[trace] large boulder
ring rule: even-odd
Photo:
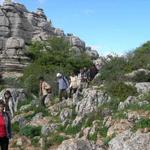
[[[81,139],[70,139],[65,141],[58,147],[58,149],[56,150],[105,150],[103,148],[97,145],[95,145],[91,143],[87,140]]]
[[[68,36],[66,36],[66,39],[69,41],[70,45],[79,47],[80,48],[86,49],[85,48],[85,42],[83,41],[78,37],[71,34],[68,34]]]
[[[83,116],[92,112],[96,112],[97,111],[99,106],[105,103],[111,102],[110,101],[111,99],[110,98],[106,93],[100,90],[88,88],[89,89],[83,89],[83,91],[81,97],[82,97],[81,101],[77,102],[75,110],[76,110],[76,112],[79,116]]]
[[[132,133],[132,132],[128,130],[120,134],[114,138],[109,142],[109,149],[107,150],[149,150],[150,148],[150,133]]]
[[[11,37],[7,39],[6,44],[6,49],[5,54],[8,56],[13,56],[22,55],[23,54],[23,50],[25,45],[24,39],[21,38]]]
[[[135,86],[137,88],[137,92],[141,94],[142,93],[146,93],[150,92],[150,82],[139,82],[141,83],[136,83]]]
[[[19,88],[5,88],[7,89],[3,89],[0,93],[0,97],[3,98],[4,96],[5,91],[9,90],[10,91],[12,95],[15,100],[22,101],[26,100],[26,94],[24,90],[25,89]]]

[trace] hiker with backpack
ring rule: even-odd
[[[63,96],[66,100],[68,97],[67,90],[69,86],[69,82],[68,82],[67,78],[60,73],[57,73],[56,77],[57,77],[58,86],[59,90],[59,101],[62,101]]]

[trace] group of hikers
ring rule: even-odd
[[[56,74],[59,92],[59,101],[62,101],[64,97],[66,100],[68,97],[71,98],[73,94],[77,92],[77,90],[81,90],[84,88],[88,87],[89,83],[89,82],[93,80],[98,71],[94,64],[92,67],[87,69],[86,67],[80,69],[79,73],[77,74],[73,72],[74,73],[71,73],[69,78],[65,77],[63,74],[59,73]],[[8,150],[9,139],[11,138],[11,120],[14,115],[15,110],[16,111],[17,103],[9,90],[5,90],[3,98],[0,99],[0,144],[1,150]],[[45,107],[45,101],[47,97],[47,96],[52,94],[52,87],[45,81],[43,77],[39,77],[39,82],[40,80],[39,87],[39,92],[41,104]]]
[[[71,98],[73,94],[77,92],[77,90],[82,90],[83,88],[87,88],[89,84],[89,82],[93,80],[95,76],[98,72],[98,69],[97,69],[94,64],[92,67],[88,68],[85,67],[81,69],[80,70],[78,74],[74,73],[74,72],[70,74],[69,78],[68,78],[61,73],[57,73],[56,75],[57,79],[59,94],[59,101],[62,101],[64,97],[66,100],[68,97]],[[39,87],[40,91],[39,89],[40,98],[42,106],[45,106],[45,100],[48,95],[51,95],[52,91],[52,87],[47,83],[43,77],[39,77],[40,84]]]

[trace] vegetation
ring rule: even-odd
[[[26,126],[25,126],[21,128],[20,129],[20,133],[19,131],[20,135],[22,135],[32,138],[36,136],[40,136],[41,134],[41,127],[36,127],[28,125]]]
[[[137,95],[137,93],[136,88],[131,86],[132,85],[127,85],[121,81],[115,81],[117,82],[106,83],[105,85],[105,89],[111,97],[118,98],[119,98],[120,101],[124,101],[128,96],[133,96]]]
[[[150,127],[150,119],[145,119],[143,118],[141,119],[137,122],[135,124],[133,128],[133,131],[137,131],[135,130],[148,127]]]
[[[92,63],[91,59],[84,53],[82,53],[80,57],[75,55],[74,56],[74,52],[70,51],[70,47],[68,43],[62,38],[52,38],[45,42],[36,42],[32,43],[27,52],[26,55],[30,57],[32,61],[31,65],[30,65],[25,69],[23,78],[20,80],[22,81],[24,86],[28,91],[33,93],[36,94],[38,93],[38,80],[39,76],[44,76],[46,80],[48,80],[52,86],[53,87],[53,91],[54,95],[57,91],[56,90],[56,73],[59,72],[64,73],[62,74],[68,75],[72,72],[77,72],[81,68],[85,67],[89,67]]]

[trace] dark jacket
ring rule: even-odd
[[[9,139],[12,137],[11,127],[11,123],[10,118],[8,114],[9,113],[3,112],[3,116],[5,121],[6,128],[7,136]]]

